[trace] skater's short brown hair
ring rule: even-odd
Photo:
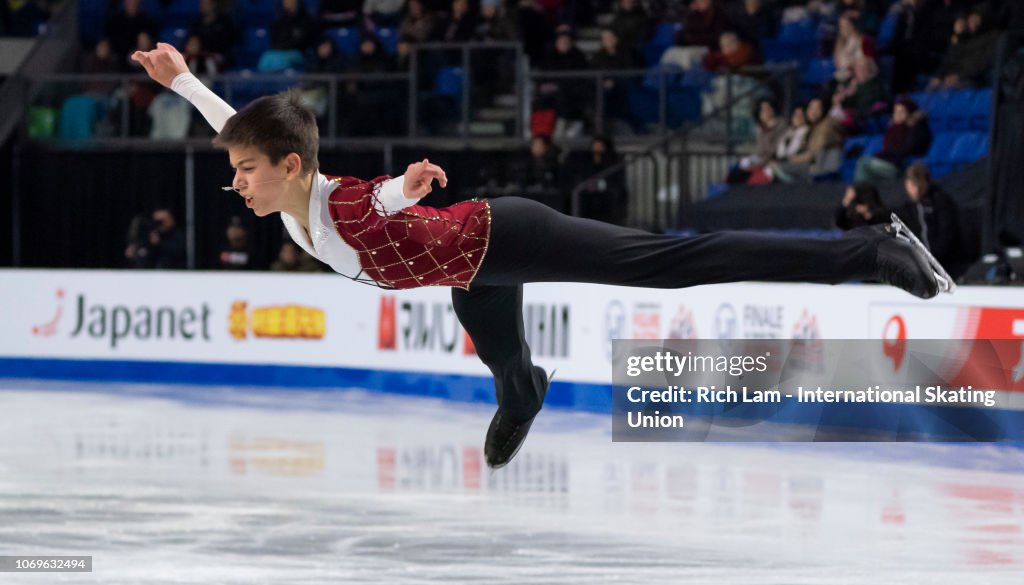
[[[314,113],[304,105],[298,92],[290,91],[284,93],[258,98],[241,109],[227,121],[221,131],[213,140],[214,146],[224,149],[237,145],[255,147],[269,157],[271,163],[276,165],[289,154],[294,152],[300,157],[304,174],[309,174],[318,169],[319,131]]]

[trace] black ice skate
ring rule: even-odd
[[[952,293],[956,287],[951,277],[924,245],[895,214],[891,214],[891,224],[877,228],[889,237],[879,243],[877,254],[878,276],[883,282],[896,286],[920,298],[929,299],[941,292]]]
[[[536,414],[524,420],[518,420],[499,409],[493,417],[487,432],[485,440],[484,452],[487,465],[493,469],[498,469],[508,464],[516,455],[524,443],[531,426],[536,417]],[[546,377],[543,368],[534,367],[543,386],[539,391],[541,404],[555,372]]]

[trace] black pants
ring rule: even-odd
[[[508,197],[491,200],[491,239],[484,261],[468,290],[452,289],[453,306],[481,358],[494,374],[499,407],[514,417],[529,418],[540,409],[545,387],[542,370],[533,366],[524,333],[522,306],[523,284],[531,282],[575,282],[655,288],[682,288],[696,285],[748,281],[835,283],[875,277],[876,239],[857,237],[827,240],[729,232],[687,237],[664,236],[587,219],[566,216],[529,199]]]

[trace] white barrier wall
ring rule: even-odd
[[[323,366],[384,370],[486,375],[452,309],[449,289],[437,288],[390,292],[354,283],[335,275],[55,270],[0,270],[0,316],[5,330],[0,340],[0,358],[135,360],[203,363]],[[537,363],[558,370],[560,380],[608,384],[611,370],[611,338],[727,337],[770,338],[817,337],[828,339],[1020,338],[1024,346],[1024,293],[1021,289],[962,287],[957,294],[923,302],[893,288],[870,285],[835,286],[756,284],[719,285],[679,290],[656,290],[586,285],[538,284],[526,286],[525,323]]]

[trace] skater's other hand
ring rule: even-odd
[[[165,43],[158,43],[156,49],[149,51],[135,51],[130,58],[143,66],[150,77],[165,87],[170,88],[172,80],[182,73],[188,72],[189,70],[181,54],[172,45]]]
[[[432,190],[432,182],[436,179],[442,188],[447,187],[447,178],[445,173],[441,167],[431,163],[426,158],[422,162],[414,163],[408,166],[405,176],[403,193],[406,198],[413,199],[419,199],[429,194]]]

